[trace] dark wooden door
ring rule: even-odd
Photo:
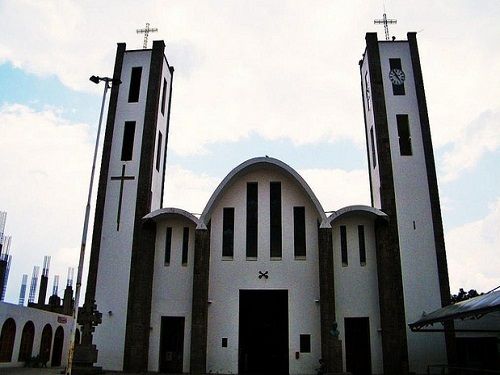
[[[346,370],[354,375],[367,375],[371,374],[371,354],[370,343],[369,322],[369,318],[362,317],[364,318],[345,318],[345,336],[346,358]]]
[[[239,329],[239,372],[250,374],[288,374],[289,368],[289,362],[288,355],[289,351],[288,336],[288,290],[240,290]]]
[[[160,372],[167,373],[183,373],[183,358],[185,317],[162,317],[161,322],[160,353],[159,366]]]

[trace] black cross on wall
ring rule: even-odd
[[[125,176],[125,163],[122,167],[122,172],[121,176],[111,177],[111,180],[120,180],[120,188],[119,199],[117,215],[117,231],[119,231],[122,202],[123,195],[124,181],[127,180],[133,180],[136,178],[133,176]]]
[[[266,272],[259,271],[259,273],[258,278],[261,279],[263,278],[268,279],[269,275],[268,274],[269,271],[264,271]]]

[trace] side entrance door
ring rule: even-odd
[[[371,374],[371,354],[370,343],[369,322],[369,318],[365,317],[359,318],[345,318],[345,336],[346,358],[346,370],[354,375],[367,375]]]
[[[160,349],[159,368],[160,372],[167,373],[183,373],[183,358],[185,317],[161,317]]]

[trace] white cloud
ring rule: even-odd
[[[15,104],[0,106],[0,168],[2,175],[0,194],[1,209],[8,212],[6,231],[13,236],[11,249],[12,259],[7,299],[16,302],[23,272],[31,276],[33,266],[42,264],[44,254],[52,257],[49,287],[52,288],[52,275],[59,274],[61,278],[61,285],[64,287],[68,266],[77,267],[80,239],[91,160],[92,143],[90,130],[87,125],[71,123],[60,117],[58,113],[52,109],[37,111],[22,105]]]
[[[500,225],[500,196],[496,201],[491,204],[489,213],[483,219],[468,223],[452,229],[445,233],[451,292],[456,294],[461,287],[466,290],[475,289],[481,292],[486,292],[500,285],[500,278],[499,274],[500,264],[498,253],[500,246],[500,232],[497,230]]]
[[[465,128],[456,132],[456,139],[453,143],[451,150],[445,153],[442,162],[442,167],[444,174],[442,180],[446,182],[452,181],[458,177],[463,173],[474,168],[482,157],[488,152],[492,152],[500,148],[500,112],[494,112],[488,111],[483,113]]]
[[[364,32],[381,29],[373,25],[373,18],[381,11],[380,4],[357,1],[342,2],[318,1],[314,3],[297,1],[275,3],[264,1],[241,2],[225,1],[210,2],[153,0],[146,5],[131,1],[42,2],[35,0],[4,0],[0,5],[0,19],[4,32],[0,34],[0,62],[9,61],[27,71],[44,76],[52,75],[72,89],[100,91],[88,82],[90,74],[111,75],[116,42],[126,41],[129,48],[141,48],[142,36],[134,32],[147,20],[160,31],[150,35],[150,39],[166,39],[168,60],[176,67],[172,110],[171,149],[182,155],[205,153],[209,143],[235,142],[255,133],[269,140],[288,139],[296,144],[350,140],[362,148],[364,141],[358,62],[364,49]],[[482,4],[481,10],[451,1],[390,3],[385,5],[404,22],[391,26],[391,32],[401,39],[407,30],[424,30],[418,36],[435,145],[441,146],[455,140],[455,130],[459,133],[479,113],[496,105],[500,92],[500,65],[490,63],[498,60],[498,50],[493,48],[500,35],[497,25],[498,3]],[[472,23],[478,27],[463,28],[463,23]]]
[[[183,209],[194,214],[201,214],[211,195],[222,180],[205,174],[197,174],[190,170],[184,168],[178,165],[171,165],[167,164],[165,184],[164,203],[164,207],[173,207]]]
[[[370,13],[365,7],[354,14],[338,14],[339,6],[324,1],[311,8],[307,3],[244,3],[220,2],[219,6],[187,1],[152,1],[146,6],[129,1],[89,2],[5,1],[0,4],[0,21],[7,32],[0,35],[0,61],[9,61],[26,71],[45,76],[52,74],[71,89],[99,91],[87,82],[91,74],[111,74],[116,41],[126,41],[129,48],[139,48],[143,39],[134,32],[147,19],[161,32],[150,35],[150,39],[166,39],[168,59],[176,68],[172,109],[172,125],[171,149],[182,155],[206,152],[205,145],[217,142],[235,142],[254,133],[271,140],[287,138],[298,144],[349,139],[363,146],[362,115],[358,85],[359,74],[357,63],[363,48],[362,32],[355,40],[356,48],[348,48],[350,27],[339,27],[331,33],[332,22],[346,26],[359,17]],[[118,7],[127,17],[127,23],[115,15]],[[338,42],[343,47],[324,48]]]
[[[300,175],[306,180],[322,205],[325,211],[337,210],[343,207],[351,205],[371,205],[370,200],[370,194],[368,182],[368,174],[366,170],[356,170],[348,171],[340,169],[305,169],[299,171]]]

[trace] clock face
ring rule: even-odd
[[[393,69],[391,69],[389,73],[389,78],[393,85],[401,85],[403,84],[405,79],[405,75],[403,71],[401,69],[395,68]]]

